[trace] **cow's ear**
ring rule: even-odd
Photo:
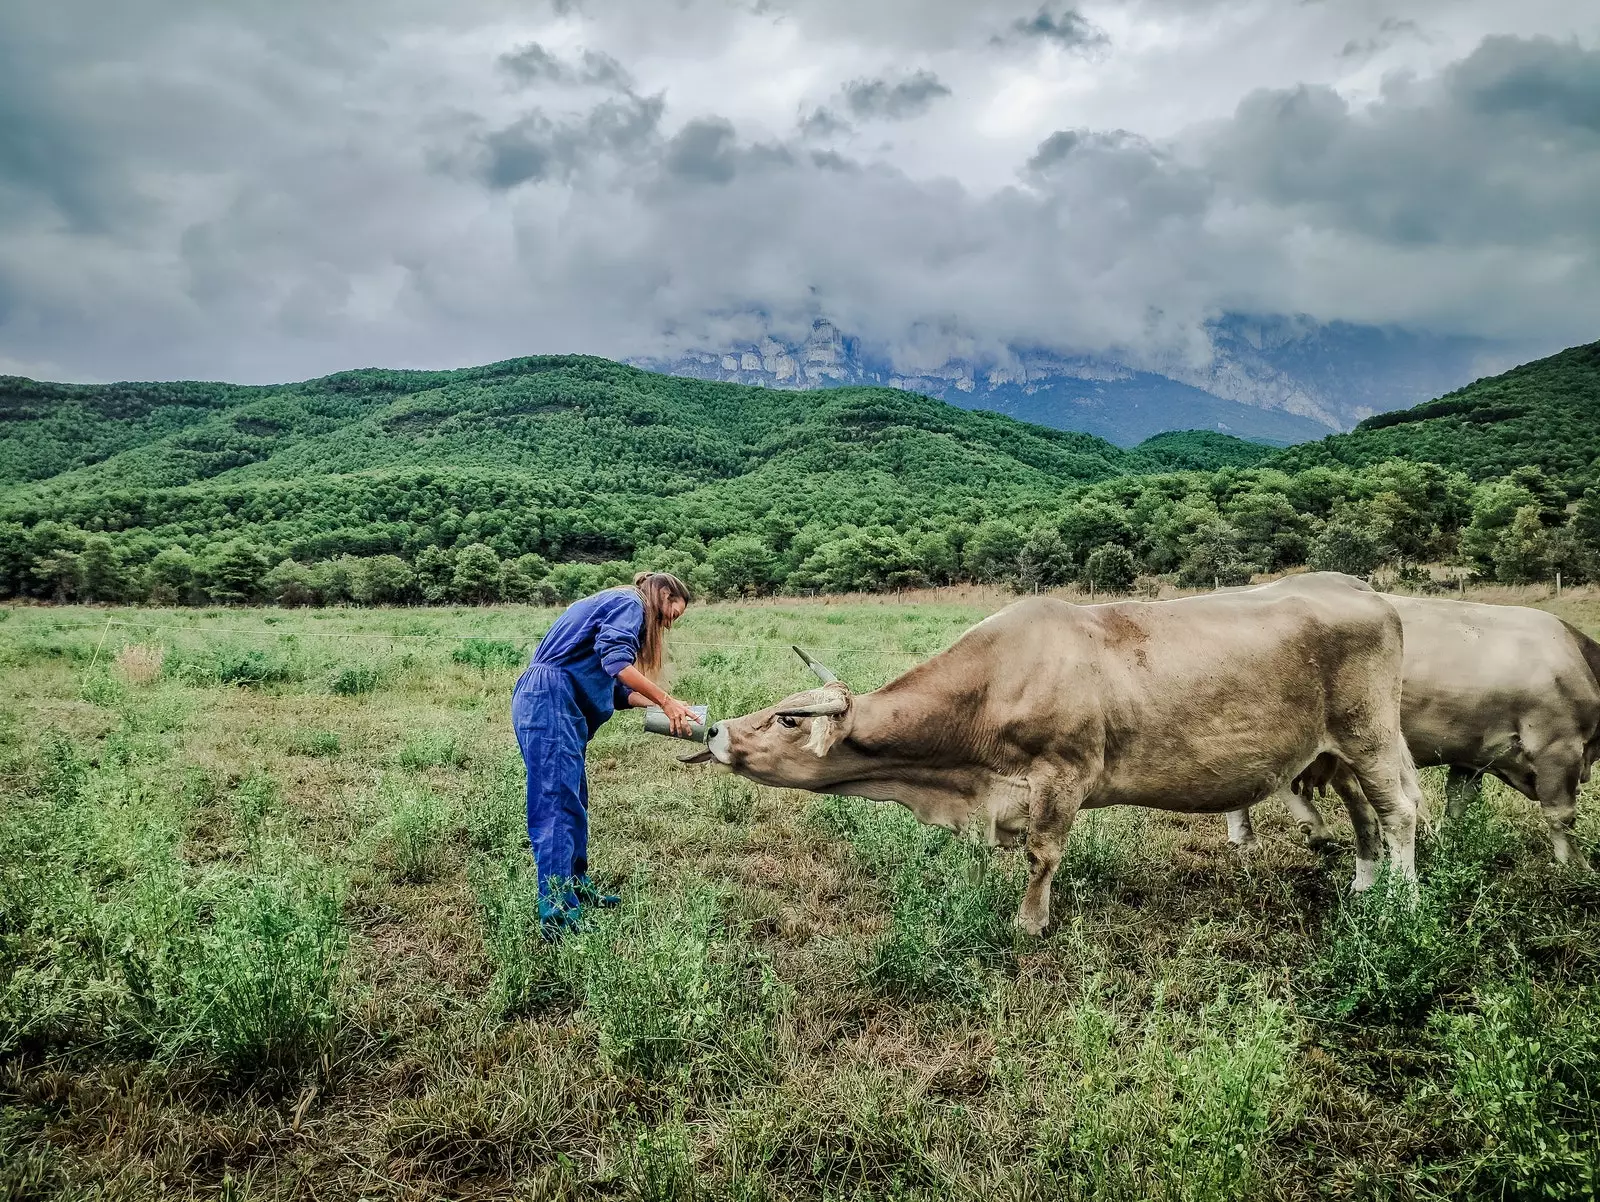
[[[848,733],[853,713],[853,707],[848,705],[844,712],[838,715],[821,715],[813,718],[807,746],[818,758],[825,757],[833,747]]]

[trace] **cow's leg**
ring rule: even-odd
[[[1301,830],[1309,848],[1319,851],[1338,845],[1329,834],[1321,813],[1308,792],[1300,793],[1291,791],[1284,795],[1286,803]]]
[[[1260,845],[1253,828],[1249,808],[1246,807],[1227,812],[1226,817],[1229,843],[1240,850],[1253,850]]]
[[[1482,774],[1469,768],[1452,765],[1448,770],[1445,787],[1446,799],[1446,818],[1451,821],[1461,818],[1470,806],[1476,804],[1481,795]]]
[[[1409,752],[1401,738],[1396,737],[1391,745],[1376,754],[1363,754],[1349,762],[1349,767],[1375,815],[1394,869],[1407,881],[1415,882],[1415,830],[1421,793]],[[1363,889],[1360,858],[1354,889]]]
[[[1345,804],[1352,824],[1356,848],[1356,867],[1351,889],[1354,893],[1364,892],[1375,883],[1378,859],[1381,851],[1381,841],[1378,817],[1352,776],[1338,781],[1334,787]]]
[[[1052,879],[1064,852],[1071,827],[1085,792],[1080,777],[1074,774],[1052,774],[1030,781],[1029,826],[1025,844],[1030,877],[1015,920],[1017,928],[1030,935],[1040,935],[1049,923]]]
[[[1575,864],[1583,868],[1588,862],[1574,836],[1579,767],[1572,757],[1565,755],[1546,755],[1536,762],[1536,788],[1538,801],[1546,824],[1556,862],[1560,864]]]

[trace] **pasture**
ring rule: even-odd
[[[1419,844],[1423,890],[1413,909],[1382,891],[1351,901],[1349,821],[1329,808],[1342,852],[1311,854],[1280,808],[1256,810],[1263,849],[1248,858],[1229,850],[1221,818],[1110,810],[1080,818],[1057,883],[1054,926],[1038,941],[1013,935],[1021,862],[918,825],[898,807],[765,789],[674,760],[688,745],[644,735],[638,713],[618,715],[590,748],[593,868],[625,901],[556,947],[539,942],[508,694],[550,610],[510,607],[400,611],[0,609],[0,1197],[850,1199],[1584,1198],[1600,1187],[1600,874],[1554,869],[1534,806],[1493,782],[1475,813]],[[997,601],[962,599],[696,606],[671,639],[675,693],[728,717],[813,683],[788,646],[797,641],[859,689],[877,685],[949,642]],[[1582,596],[1551,604],[1594,634],[1600,609]],[[1578,831],[1594,857],[1600,801],[1588,788]],[[1442,811],[1440,772],[1423,782]]]

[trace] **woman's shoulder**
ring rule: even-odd
[[[642,616],[644,609],[643,600],[635,588],[619,587],[602,591],[591,598],[597,613],[620,616],[632,612]]]

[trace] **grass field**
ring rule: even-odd
[[[1012,934],[1021,864],[916,824],[897,807],[764,789],[674,760],[684,745],[643,735],[636,713],[610,722],[590,748],[594,868],[620,885],[625,904],[554,949],[539,942],[508,693],[549,610],[0,610],[0,1197],[849,1199],[1594,1197],[1600,1175],[1600,876],[1554,869],[1533,806],[1494,784],[1469,818],[1423,843],[1421,901],[1347,900],[1350,850],[1324,858],[1303,849],[1284,812],[1257,811],[1264,849],[1249,859],[1228,850],[1221,819],[1111,810],[1080,820],[1058,883],[1054,927],[1042,940]],[[674,633],[675,692],[725,716],[810,684],[787,646],[798,641],[860,689],[883,683],[998,604],[974,593],[963,599],[696,607]],[[1551,605],[1593,633],[1600,605],[1582,594]],[[1594,855],[1600,802],[1590,793],[1579,830]]]

